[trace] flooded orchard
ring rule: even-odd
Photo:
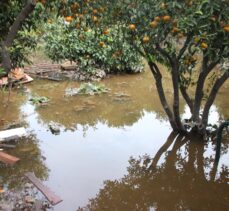
[[[96,95],[65,96],[65,89],[79,87],[80,83],[76,82],[54,82],[43,80],[36,80],[32,83],[12,92],[7,106],[0,107],[0,129],[11,123],[23,125],[26,129],[29,135],[19,141],[14,149],[10,149],[6,151],[20,158],[19,162],[12,166],[1,165],[0,176],[0,185],[5,189],[20,188],[24,174],[28,171],[32,172],[64,200],[53,209],[57,211],[70,210],[205,210],[229,210],[229,157],[228,148],[229,140],[227,135],[223,140],[222,153],[217,170],[214,166],[215,142],[203,142],[194,137],[185,137],[172,133],[166,116],[160,103],[150,70],[147,70],[141,74],[111,76],[101,82],[109,89],[108,93]],[[214,122],[228,118],[229,109],[227,82],[220,92],[214,105],[211,110],[210,122]],[[31,103],[30,98],[36,96],[45,96],[51,100],[44,106],[38,106]],[[166,94],[172,98],[171,84],[167,78],[164,82]],[[52,121],[60,127],[60,132],[54,135],[50,130],[50,125]],[[0,100],[6,105],[8,100],[8,92],[1,91]],[[184,116],[189,115],[185,104],[181,102],[181,109]]]

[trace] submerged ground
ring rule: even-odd
[[[159,101],[151,74],[147,69],[144,73],[135,75],[127,75],[113,76],[101,82],[111,90],[99,96],[79,96],[65,97],[66,88],[79,87],[79,82],[54,82],[42,80],[36,80],[24,88],[13,91],[8,107],[0,105],[0,128],[13,122],[25,126],[30,136],[18,143],[16,149],[7,151],[11,154],[17,156],[22,160],[13,167],[0,166],[0,184],[6,188],[19,187],[24,173],[31,170],[59,195],[63,198],[63,202],[55,207],[55,210],[74,210],[80,207],[84,207],[89,203],[88,207],[83,209],[100,210],[153,210],[157,208],[164,210],[198,210],[224,210],[229,209],[229,175],[229,154],[227,148],[229,141],[228,136],[224,138],[223,153],[217,171],[213,168],[215,143],[204,143],[192,138],[186,140],[182,137],[170,136],[171,129]],[[228,90],[228,83],[221,90],[211,111],[210,121],[214,123],[219,119],[228,118],[229,111]],[[30,96],[45,96],[51,98],[47,106],[34,106],[29,101]],[[168,151],[159,156],[157,167],[152,163],[154,156],[158,156],[158,150],[167,141]],[[59,124],[61,129],[59,136],[52,134],[48,126],[51,121]],[[166,77],[165,85],[166,94],[171,97],[171,85]],[[7,92],[0,92],[0,101],[5,105],[7,101]],[[181,109],[185,116],[189,114],[183,103]],[[149,155],[149,157],[145,156],[140,163],[139,156]],[[131,156],[136,159],[128,162]],[[93,198],[91,205],[88,201]],[[111,181],[105,183],[106,179]],[[120,181],[113,182],[116,179]]]

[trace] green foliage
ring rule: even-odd
[[[86,83],[82,84],[79,88],[74,88],[66,89],[66,96],[81,95],[81,94],[83,95],[87,94],[85,95],[92,95],[106,93],[108,92],[108,90],[105,86],[101,84]]]
[[[32,104],[37,105],[42,105],[47,104],[50,100],[50,99],[44,96],[36,96],[31,98],[28,100],[32,102]]]
[[[6,73],[2,67],[0,65],[0,76],[3,75],[7,74]]]
[[[18,34],[17,39],[14,40],[14,44],[13,45],[10,49],[10,55],[13,67],[22,67],[26,64],[30,64],[31,63],[28,58],[29,54],[31,54],[31,51],[36,49],[37,44],[38,40],[38,36],[35,31],[31,31],[23,30],[25,31],[20,31]]]
[[[101,68],[108,72],[123,72],[121,71],[133,72],[140,71],[143,67],[140,55],[137,51],[133,50],[132,46],[124,39],[122,32],[117,25],[113,26],[110,28],[106,28],[106,34],[104,34],[104,29],[100,28],[98,30],[84,26],[82,29],[76,29],[72,24],[68,24],[62,20],[64,19],[59,18],[56,23],[48,24],[46,28],[46,33],[44,36],[45,46],[47,55],[54,61],[59,61],[67,59],[71,61],[75,61],[79,65],[81,70],[85,71],[94,72],[97,68]]]

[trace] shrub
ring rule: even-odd
[[[82,71],[92,72],[99,68],[103,69],[107,72],[138,72],[142,70],[143,66],[142,60],[140,54],[136,51],[133,48],[124,38],[123,33],[119,30],[119,26],[115,25],[109,28],[96,30],[88,28],[84,26],[79,29],[71,24],[65,22],[62,18],[58,18],[56,22],[47,24],[46,27],[46,32],[44,36],[45,45],[45,49],[48,56],[50,58],[54,61],[59,62],[66,59],[77,63]]]

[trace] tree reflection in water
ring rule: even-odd
[[[49,170],[45,164],[45,159],[42,155],[42,153],[39,147],[37,137],[33,134],[31,134],[25,138],[21,138],[16,145],[16,148],[6,150],[6,152],[19,158],[21,159],[16,164],[12,166],[3,164],[4,163],[0,163],[0,186],[3,185],[8,187],[9,189],[14,188],[20,188],[23,183],[25,178],[24,175],[27,172],[34,172],[37,177],[43,180],[47,179],[48,178]]]
[[[153,158],[147,155],[143,156],[138,159],[131,158],[129,162],[128,174],[120,180],[110,181],[105,181],[104,186],[95,198],[90,200],[87,206],[79,209],[80,211],[85,210],[157,210],[229,210],[229,190],[228,179],[229,171],[228,166],[223,165],[218,171],[214,163],[214,156],[207,156],[210,144],[192,137],[184,137],[175,133],[171,133],[166,142],[159,150]],[[228,143],[224,143],[223,149],[223,153],[227,152]]]

